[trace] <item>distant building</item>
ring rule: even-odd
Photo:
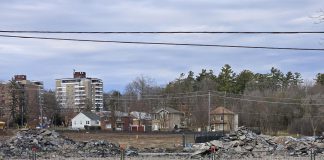
[[[127,113],[119,111],[111,112],[113,111],[104,111],[102,112],[101,113],[101,129],[105,130],[116,131],[129,131],[130,129],[130,125],[132,124],[132,120],[131,116]]]
[[[180,128],[181,124],[181,120],[183,119],[184,114],[181,112],[172,108],[168,107],[162,107],[153,111],[152,130],[164,130],[169,131],[171,130]]]
[[[100,117],[94,113],[92,112],[81,112],[78,114],[73,118],[72,119],[72,128],[75,129],[85,129],[85,126],[100,126]]]
[[[33,128],[41,123],[43,108],[43,81],[35,81],[27,80],[27,75],[15,75],[11,82],[4,82],[0,83],[0,120],[8,122],[13,122],[16,118],[24,119],[28,126]]]
[[[103,83],[101,79],[96,78],[92,78],[86,77],[86,72],[74,72],[73,78],[68,78],[56,79],[56,97],[62,111],[63,110],[71,110],[74,112],[78,112],[82,111],[87,108],[89,108],[93,111],[101,111],[103,108]]]
[[[238,115],[226,108],[222,107],[217,107],[215,110],[211,111],[210,115],[211,123],[211,131],[232,131],[237,129],[238,127]]]
[[[144,112],[133,111],[129,113],[132,118],[132,122],[131,129],[132,132],[139,132],[152,131],[152,118],[151,114]]]

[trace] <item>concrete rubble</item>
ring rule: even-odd
[[[33,156],[33,150],[36,150],[37,157],[48,158],[55,158],[56,156],[73,157],[92,157],[96,158],[103,157],[109,157],[117,155],[121,153],[121,150],[118,144],[111,143],[107,141],[101,140],[92,140],[85,142],[77,142],[62,136],[57,133],[58,132],[47,130],[25,130],[17,132],[17,134],[5,142],[0,143],[0,159],[5,158],[11,158],[9,159],[18,158],[27,159]],[[138,154],[137,151],[132,148],[126,148],[126,155],[133,156]]]
[[[216,157],[221,159],[262,158],[269,156],[294,157],[309,157],[312,149],[319,157],[324,159],[324,136],[314,138],[314,137],[295,138],[287,136],[278,136],[276,137],[264,135],[258,135],[251,131],[245,127],[240,127],[237,131],[227,134],[220,139],[204,143],[197,143],[189,145],[183,149],[181,147],[167,148],[146,148],[139,151],[137,148],[129,147],[125,149],[125,156],[141,156],[138,152],[151,154],[156,153],[160,155],[160,153],[175,155],[179,153],[183,153],[179,157],[183,157],[192,154],[191,158],[200,158],[206,156],[210,156],[210,150],[211,146],[216,146]],[[122,151],[119,145],[103,140],[75,141],[60,135],[57,132],[48,130],[20,130],[16,135],[5,141],[0,143],[0,159],[30,159],[33,155],[33,150],[36,150],[37,157],[45,159],[54,158],[94,158],[115,157],[121,154]]]
[[[292,137],[286,136],[276,137],[264,135],[258,135],[251,131],[245,127],[240,127],[237,131],[227,134],[219,140],[214,140],[209,142],[203,143],[194,144],[189,148],[185,148],[186,151],[190,150],[193,151],[192,157],[202,157],[210,155],[209,150],[211,146],[216,146],[217,150],[216,155],[219,158],[229,159],[236,158],[261,158],[265,156],[296,156],[294,157],[310,156],[312,149],[316,154],[324,157],[324,137],[318,137],[314,138],[312,137],[308,137],[297,139]]]

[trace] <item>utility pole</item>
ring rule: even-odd
[[[210,96],[210,91],[208,91],[208,133],[210,130],[210,110],[211,96],[210,98],[211,94]]]
[[[43,128],[43,98],[42,100],[43,93],[40,87],[39,88],[39,103],[40,109],[41,123],[41,128]]]
[[[23,84],[19,84],[20,87],[18,88],[20,88],[23,95],[19,95],[22,96],[22,97],[21,101],[22,99],[21,114],[21,127],[25,126],[24,125],[24,112],[25,112],[24,108],[26,108],[26,96],[27,98],[26,93],[25,86]]]
[[[126,98],[127,97],[123,98],[124,104],[124,111],[126,114],[126,105],[127,101]]]
[[[224,109],[226,105],[226,92],[225,90],[224,96],[224,100],[223,104],[224,102],[223,106],[222,117],[223,122],[222,123],[223,128],[222,126],[222,133],[224,137],[224,125],[225,127],[224,122],[224,118],[225,120],[224,113]]]

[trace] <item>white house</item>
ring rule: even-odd
[[[75,129],[85,129],[84,125],[85,126],[100,126],[100,117],[94,113],[90,112],[80,112],[79,114],[75,116],[72,120],[72,128]]]

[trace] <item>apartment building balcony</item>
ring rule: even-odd
[[[83,91],[78,90],[73,92],[75,93],[73,94],[85,94],[85,93],[84,89]]]
[[[73,95],[76,97],[83,97],[87,95],[85,93],[81,94],[80,93]]]
[[[87,98],[81,97],[77,97],[73,99],[76,101],[83,101]]]
[[[66,101],[71,98],[66,96],[62,96],[57,98],[57,99],[61,100]]]
[[[74,88],[85,88],[85,86],[75,85]]]
[[[83,102],[76,102],[73,104],[78,105],[85,105],[85,103]]]
[[[85,90],[75,90],[74,92],[75,94],[80,93],[85,93]]]

